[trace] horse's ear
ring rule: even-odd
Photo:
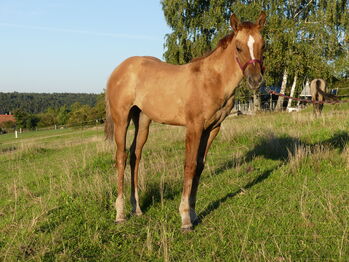
[[[238,27],[240,24],[240,20],[234,15],[236,14],[232,14],[230,18],[230,24],[233,30],[236,32],[238,31]]]
[[[266,20],[266,13],[263,11],[261,11],[260,15],[256,22],[256,23],[258,26],[259,30],[262,30],[265,24]]]

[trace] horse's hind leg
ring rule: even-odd
[[[117,146],[116,157],[117,173],[118,171],[117,182],[118,196],[115,205],[117,214],[116,217],[116,223],[123,222],[125,219],[123,192],[124,177],[125,167],[127,157],[126,150],[126,136],[127,130],[130,120],[128,112],[123,115],[116,116],[116,121],[114,121],[114,129],[115,141]]]
[[[321,103],[318,104],[318,109],[319,115],[321,115],[324,105],[323,103],[324,99],[324,96],[320,94],[319,93],[318,100],[319,102],[323,102]]]
[[[137,108],[133,112],[131,116],[133,121],[135,125],[135,134],[133,142],[131,146],[130,153],[131,180],[131,195],[130,200],[132,207],[132,213],[139,215],[143,215],[139,205],[138,186],[138,182],[139,164],[141,157],[142,149],[148,137],[149,127],[151,120],[143,113]]]

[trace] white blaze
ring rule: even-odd
[[[254,47],[253,47],[255,40],[250,34],[249,36],[248,42],[247,44],[249,48],[250,54],[252,60],[255,59],[254,52]]]

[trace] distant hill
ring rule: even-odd
[[[98,94],[71,93],[55,93],[51,94],[45,93],[20,93],[16,92],[10,93],[0,93],[0,114],[5,114],[13,111],[20,108],[29,113],[37,113],[44,112],[48,107],[58,108],[64,105],[69,107],[76,102],[93,106],[96,104]]]

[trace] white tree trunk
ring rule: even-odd
[[[294,94],[296,86],[298,76],[298,72],[296,72],[294,78],[293,83],[291,89],[290,96],[293,97],[294,97]],[[292,99],[289,99],[288,102],[287,108],[290,108],[292,104]]]
[[[287,69],[285,68],[283,75],[283,79],[280,93],[283,94],[285,94],[286,87],[287,83],[288,73]],[[276,111],[281,111],[283,108],[284,97],[283,96],[279,96],[278,99],[277,104],[275,108]]]
[[[253,112],[255,113],[261,110],[261,101],[259,91],[257,90],[258,91],[254,91],[253,96],[253,106],[254,104]]]

